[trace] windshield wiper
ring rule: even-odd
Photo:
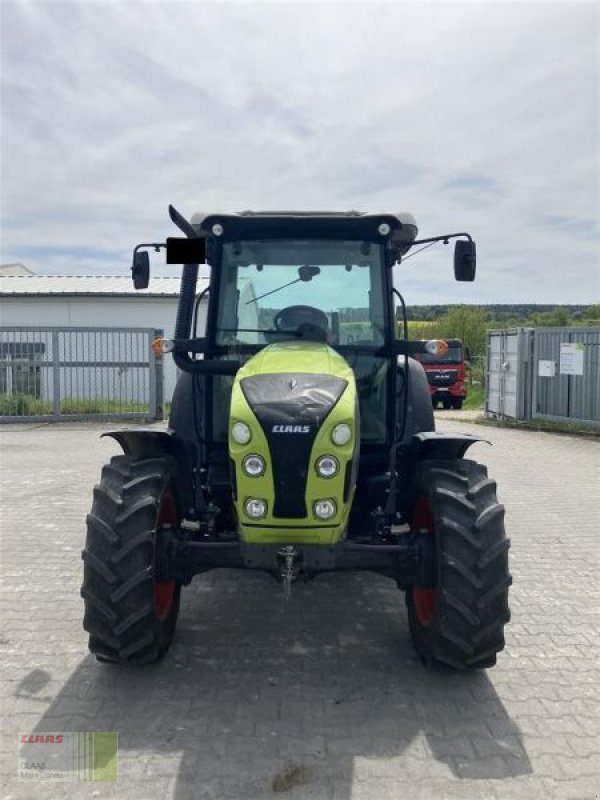
[[[246,305],[253,303],[255,303],[259,300],[265,297],[270,295],[299,282],[303,279],[298,278],[277,288],[263,294],[246,302]]]
[[[289,286],[299,282],[310,282],[316,275],[320,274],[320,267],[308,265],[303,265],[298,268],[298,278],[279,287],[263,294],[246,302],[246,305],[254,303],[263,298],[279,291]]]

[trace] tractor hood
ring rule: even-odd
[[[230,455],[235,476],[236,504],[242,537],[247,541],[294,543],[298,542],[331,543],[343,535],[353,495],[359,442],[356,386],[353,371],[341,356],[325,344],[313,342],[286,342],[272,344],[250,359],[236,375],[232,395],[229,442]],[[330,519],[322,520],[315,511],[315,503],[321,500],[332,500],[336,511]],[[263,501],[266,511],[259,519],[247,515],[247,501],[253,498]],[[335,474],[325,477],[318,472],[317,461],[329,456],[337,467]],[[350,428],[350,439],[335,445],[332,435],[334,428],[343,423]],[[258,457],[265,467],[253,476],[246,467],[250,456]],[[250,437],[246,442],[235,441],[234,430],[238,422],[244,424]],[[254,472],[260,462],[253,461]]]
[[[333,375],[347,380],[354,374],[345,359],[334,350],[325,344],[309,341],[279,342],[266,347],[251,359],[238,374],[241,378],[256,374],[280,374],[294,371],[315,374]]]

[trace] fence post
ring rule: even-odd
[[[572,407],[572,401],[571,403],[573,384],[573,375],[569,374],[567,377],[567,404],[566,415],[568,419],[571,419],[572,415],[571,411]],[[570,329],[567,335],[568,339],[567,338],[568,343],[572,343],[572,333]],[[560,355],[559,357],[559,365],[560,363]]]
[[[500,339],[500,362],[499,381],[500,387],[499,406],[500,418],[505,419],[505,405],[506,383],[506,373],[505,369],[506,357],[506,353],[507,331],[502,331]]]
[[[528,329],[527,348],[529,363],[529,380],[527,390],[527,419],[531,420],[533,416],[532,405],[533,389],[536,378],[536,364],[534,360],[534,337],[535,333],[534,329]]]
[[[163,368],[163,360],[164,356],[156,354],[150,345],[150,373],[149,377],[150,391],[150,413],[153,419],[158,420],[163,420],[164,416],[164,391]],[[153,334],[151,332],[151,345],[155,339],[163,337],[164,331],[160,329],[154,329]]]
[[[61,415],[60,400],[60,365],[59,342],[59,330],[52,330],[52,353],[53,359],[52,363],[53,367],[53,415],[57,417]]]

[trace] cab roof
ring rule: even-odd
[[[394,246],[405,252],[410,248],[418,233],[417,223],[411,213],[371,213],[355,211],[247,211],[240,212],[210,213],[195,213],[191,219],[191,225],[199,236],[221,235],[225,239],[264,238],[360,238],[375,240],[391,239]],[[219,233],[215,235],[215,226],[220,226]]]

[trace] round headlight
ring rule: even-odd
[[[331,436],[333,443],[339,446],[343,446],[349,442],[352,436],[351,426],[346,423],[340,423],[334,427]]]
[[[264,474],[265,468],[265,461],[258,455],[252,454],[245,457],[242,464],[244,472],[249,476],[254,477],[258,477]]]
[[[319,476],[325,478],[332,478],[337,474],[339,467],[338,461],[332,456],[326,455],[319,458],[316,463],[316,470]]]
[[[378,231],[380,235],[385,236],[389,234],[391,229],[389,224],[387,223],[381,223],[378,227]]]
[[[219,237],[223,235],[224,230],[222,225],[218,223],[217,223],[212,226],[212,232],[214,236]]]
[[[335,516],[337,510],[335,501],[332,499],[323,499],[315,502],[313,508],[315,514],[319,519],[326,520],[330,519]]]
[[[258,519],[263,517],[266,515],[267,505],[265,500],[257,498],[248,498],[244,504],[244,510],[247,516],[254,519]]]
[[[251,432],[249,426],[242,422],[236,422],[231,429],[231,433],[232,437],[236,443],[244,445],[248,443],[251,439]]]

